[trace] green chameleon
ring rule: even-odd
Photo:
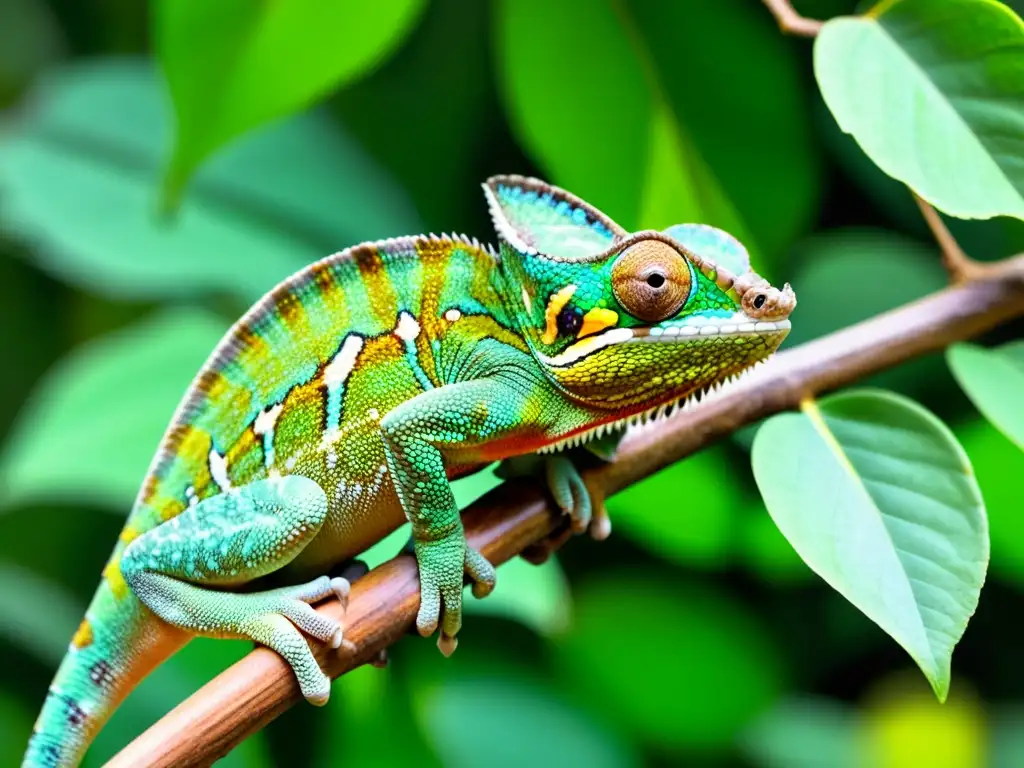
[[[315,612],[310,604],[334,595],[345,602],[349,581],[325,575],[409,520],[422,597],[415,625],[424,636],[440,628],[438,645],[447,656],[456,647],[465,574],[478,598],[493,590],[496,570],[468,544],[449,481],[502,459],[544,451],[549,489],[577,531],[606,528],[572,463],[556,450],[588,441],[606,456],[624,427],[723,382],[771,355],[788,333],[795,297],[788,285],[779,291],[750,270],[743,246],[724,232],[701,224],[629,234],[598,210],[572,195],[534,179],[502,175],[483,185],[500,242],[500,252],[461,237],[414,236],[358,245],[313,264],[276,286],[231,328],[193,381],[164,436],[90,605],[48,692],[25,757],[24,766],[74,766],[112,711],[141,679],[195,635],[249,639],[274,649],[292,666],[306,700],[324,705],[331,689],[304,636],[343,648],[343,626]]]

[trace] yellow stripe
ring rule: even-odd
[[[569,301],[578,287],[574,284],[569,284],[552,295],[545,310],[545,314],[546,328],[541,340],[545,344],[553,344],[557,338],[558,333],[556,321],[559,313]]]

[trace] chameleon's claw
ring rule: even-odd
[[[608,515],[605,504],[603,492],[594,489],[588,486],[588,490],[590,497],[592,508],[592,519],[589,527],[589,531],[591,538],[598,541],[602,541],[608,538],[612,529],[611,521]]]
[[[438,639],[437,644],[438,648],[445,657],[449,657],[453,654],[457,647],[458,643],[457,637],[447,635],[447,634],[442,631]]]
[[[348,579],[341,577],[335,577],[331,579],[330,585],[333,592],[339,601],[343,606],[347,607],[348,600],[351,590],[351,585]]]
[[[344,642],[344,634],[342,629],[340,626],[333,634],[328,642],[328,646],[332,649],[338,649]]]
[[[373,666],[380,669],[386,668],[389,662],[389,657],[387,649],[382,649],[369,663]]]

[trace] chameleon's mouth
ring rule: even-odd
[[[710,338],[760,336],[788,333],[792,325],[788,319],[769,321],[752,319],[740,312],[734,315],[716,318],[702,318],[698,321],[691,317],[681,321],[664,323],[655,326],[627,328],[612,328],[601,333],[586,337],[568,347],[557,355],[549,356],[537,351],[538,356],[547,366],[558,367],[569,366],[605,347],[630,342],[678,342],[684,338]]]

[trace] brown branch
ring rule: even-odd
[[[822,21],[808,18],[801,15],[792,7],[790,0],[762,0],[775,18],[781,30],[789,34],[806,37],[816,37],[823,25]]]
[[[659,428],[631,435],[622,445],[617,460],[587,473],[586,481],[596,492],[612,494],[745,425],[779,411],[795,408],[803,397],[832,389],[957,341],[980,334],[1010,319],[1024,315],[1024,254],[991,266],[980,279],[950,287],[918,301],[777,355],[726,393],[659,424]],[[124,749],[107,765],[113,768],[207,766],[299,700],[299,691],[289,667],[274,653],[261,647],[216,677]],[[346,636],[357,646],[353,655],[315,649],[329,675],[335,677],[378,656],[381,651],[398,640],[411,627],[418,605],[418,581],[414,560],[402,555],[380,566],[354,584],[346,621]],[[468,539],[496,564],[506,561],[551,532],[558,522],[538,485],[514,480],[489,493],[464,514]],[[341,606],[335,600],[318,608],[326,614],[340,618]]]
[[[968,256],[962,249],[934,207],[912,191],[912,194],[941,250],[943,264],[954,283],[967,281],[978,277],[985,271],[991,267],[978,262]]]

